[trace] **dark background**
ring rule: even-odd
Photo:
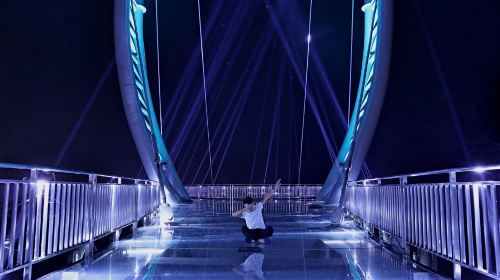
[[[113,23],[113,1],[81,0],[55,0],[48,6],[44,1],[9,1],[3,4],[3,15],[0,19],[0,161],[61,167],[130,176],[141,176],[141,164],[128,127],[122,106],[114,60]],[[366,162],[372,177],[426,170],[500,163],[500,121],[498,110],[500,103],[500,42],[499,31],[500,1],[409,0],[394,2],[394,28],[391,70],[384,106]],[[301,121],[304,89],[300,82],[305,72],[308,0],[247,1],[201,0],[212,146],[217,183],[269,182],[280,176],[286,182],[297,182]],[[207,148],[200,59],[197,6],[194,0],[158,0],[162,105],[166,141],[181,177],[185,184],[207,182],[208,159],[204,156]],[[312,34],[308,97],[314,104],[308,103],[305,122],[303,163],[301,183],[322,183],[344,137],[348,102],[351,1],[314,0],[312,15]],[[154,2],[146,0],[145,35],[150,83],[158,114],[156,48]],[[363,28],[362,1],[356,1],[354,18],[353,71],[353,101],[359,77]],[[270,10],[276,14],[277,26],[271,22]]]

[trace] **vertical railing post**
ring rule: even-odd
[[[234,211],[234,192],[233,194],[234,189],[233,185],[230,185],[230,212],[233,213]]]
[[[38,169],[31,169],[30,173],[29,192],[29,196],[27,208],[27,213],[26,219],[27,223],[25,255],[25,260],[28,264],[24,267],[23,272],[23,279],[27,280],[31,280],[32,276],[32,269],[33,253],[34,245],[33,247],[34,239],[35,207],[36,193],[36,186],[38,178]]]
[[[453,253],[451,256],[453,260],[454,264],[454,279],[461,279],[460,254],[460,242],[458,237],[457,239],[458,231],[458,222],[459,224],[458,217],[457,200],[457,193],[458,189],[456,188],[456,184],[457,180],[455,171],[451,171],[449,174],[450,201],[450,203],[453,212],[452,221],[452,228],[451,233],[448,233],[452,241],[453,247],[452,245]]]
[[[451,238],[452,244],[452,252],[451,256],[455,262],[460,260],[460,248],[459,229],[458,231],[459,223],[458,216],[459,216],[458,212],[457,197],[457,191],[458,191],[456,182],[457,182],[456,176],[456,172],[452,171],[449,174],[449,187],[450,191],[449,195],[450,197],[451,219],[451,231],[449,234]]]
[[[7,236],[7,229],[9,201],[9,196],[10,184],[6,184],[3,194],[2,200],[0,200],[1,214],[0,219],[1,223],[0,230],[0,243],[2,247],[0,249],[0,272],[3,272],[4,268],[4,259],[10,259],[9,256],[13,254],[11,250],[7,251],[10,253],[6,256],[5,254],[6,252],[4,248],[6,242]],[[10,244],[14,244],[11,237],[9,246],[10,248]],[[15,221],[11,221],[11,224],[15,226]],[[6,265],[7,269],[9,265]]]
[[[85,249],[85,255],[84,264],[89,265],[92,263],[94,250],[94,237],[95,233],[94,230],[95,212],[94,203],[96,190],[97,180],[97,176],[94,174],[89,175],[90,190],[87,194],[86,201],[87,207],[85,207],[86,211],[85,215],[86,217],[86,222],[85,226],[88,233],[89,239]]]
[[[457,181],[456,177],[456,173],[455,171],[451,171],[450,173],[449,171],[449,180],[450,184],[455,184]]]
[[[377,180],[377,189],[376,187],[377,193],[377,199],[378,201],[376,207],[377,218],[377,222],[376,226],[380,228],[382,228],[382,200],[381,189],[382,187],[381,180]]]
[[[133,230],[132,234],[135,238],[136,234],[138,225],[138,221],[141,216],[139,213],[139,202],[140,190],[141,186],[139,185],[140,181],[136,179],[134,182],[135,187],[134,190],[134,216],[135,214],[133,225]],[[151,188],[155,186],[153,185],[149,186],[147,185],[144,187],[149,187]],[[150,208],[146,211],[149,216],[150,210]],[[150,201],[151,204],[154,201]]]
[[[500,277],[500,235],[499,233],[500,229],[500,225],[498,217],[498,211],[500,208],[500,201],[496,199],[496,192],[495,188],[500,186],[493,183],[489,188],[490,218],[490,224],[492,228],[493,239],[495,259],[496,275]]]
[[[406,211],[408,203],[406,193],[407,192],[408,180],[407,176],[401,176],[400,179],[400,185],[402,189],[401,194],[402,192],[402,198],[399,202],[403,204],[401,209],[405,209],[405,211],[402,211],[402,221],[400,221],[400,226],[402,226],[402,241],[405,249],[405,253],[408,253],[406,244],[408,241],[407,234],[409,233],[407,232],[408,226],[408,211]]]
[[[140,191],[139,180],[134,180],[135,187],[135,191],[134,208],[134,215],[135,215],[134,219],[136,222],[140,218],[139,211],[139,193]],[[151,185],[151,187],[154,187],[154,185]],[[149,213],[149,208],[148,211]],[[146,186],[148,186],[147,184]]]

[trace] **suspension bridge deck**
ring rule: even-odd
[[[274,227],[275,233],[270,244],[262,245],[245,244],[240,230],[244,221],[208,210],[206,201],[196,201],[192,204],[175,208],[176,218],[176,225],[169,228],[151,226],[140,228],[133,239],[118,241],[113,244],[113,249],[87,266],[78,264],[67,269],[48,275],[44,279],[242,279],[430,279],[441,279],[441,278],[382,248],[367,237],[365,232],[348,223],[341,228],[332,228],[327,218],[317,213],[300,213],[293,215],[285,211],[282,216],[278,211],[266,216],[266,223]],[[273,204],[283,203],[278,200],[267,202]]]

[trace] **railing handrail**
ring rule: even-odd
[[[209,184],[194,184],[186,185],[186,187],[213,187],[211,186],[218,187],[230,186],[239,187],[257,187],[274,186],[274,183],[267,183],[265,184],[213,184],[215,185]],[[302,187],[300,186],[311,187],[321,186],[324,184],[286,184],[282,183],[281,186],[287,186]]]
[[[373,180],[362,180],[358,181],[355,181],[349,182],[348,187],[366,187],[389,186],[398,186],[402,185],[400,183],[384,184],[378,184],[374,182],[371,181]],[[499,185],[500,181],[492,180],[484,180],[482,181],[461,181],[455,182],[452,184],[457,185],[476,185],[480,184],[485,185]],[[436,182],[414,183],[406,183],[403,185],[417,185],[421,186],[434,185],[444,185],[448,184],[449,186],[450,182],[448,181],[446,182]],[[363,184],[363,181],[370,181],[369,183]]]
[[[448,174],[452,172],[456,173],[475,172],[483,172],[487,171],[500,170],[500,165],[488,165],[484,166],[467,167],[459,168],[455,168],[438,170],[421,172],[414,173],[410,173],[399,175],[394,175],[385,177],[381,177],[366,179],[351,181],[349,182],[359,183],[364,181],[368,182],[372,181],[383,180],[396,179],[404,177],[412,178],[417,177],[435,175],[444,174]]]
[[[91,172],[77,170],[67,169],[53,168],[45,166],[10,163],[0,162],[0,169],[4,168],[5,169],[28,170],[39,170],[45,172],[54,172],[68,174],[78,175],[97,176],[103,178],[109,178],[129,180],[138,180],[152,183],[156,183],[156,182],[148,179],[144,179],[128,177],[113,175],[109,175]]]

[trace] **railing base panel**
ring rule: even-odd
[[[499,277],[486,272],[481,272],[474,268],[441,256],[432,252],[411,244],[407,243],[396,237],[370,224],[351,213],[347,213],[346,215],[362,228],[367,230],[369,238],[389,251],[406,259],[417,265],[425,268],[445,278],[459,280],[464,279],[485,280],[500,279]],[[403,242],[403,244],[398,244],[399,242]]]

